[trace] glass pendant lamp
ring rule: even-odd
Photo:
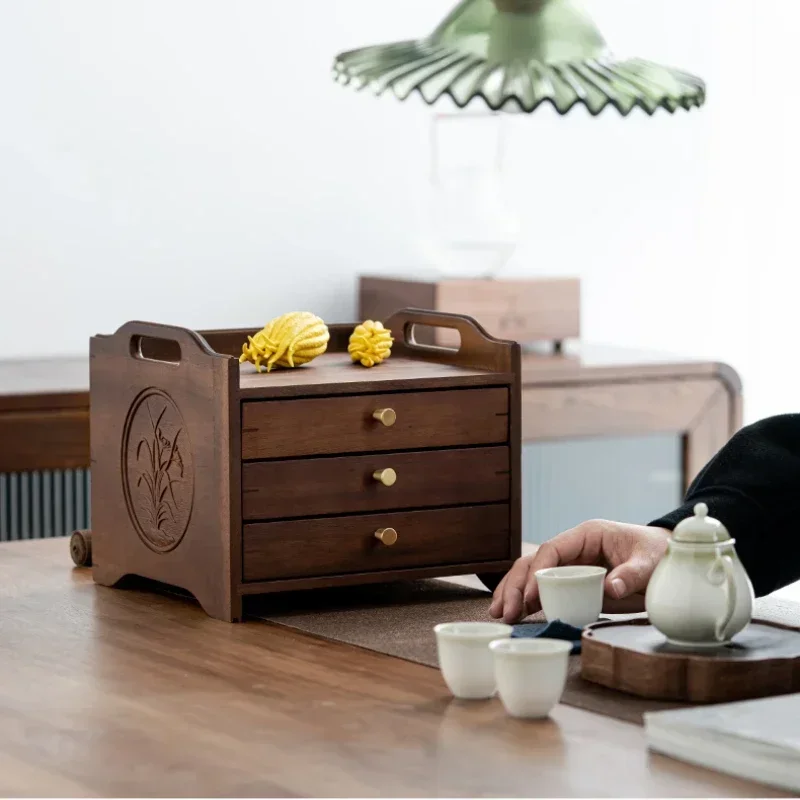
[[[509,113],[529,114],[546,104],[563,116],[579,105],[594,117],[610,106],[625,117],[637,108],[651,116],[661,108],[671,113],[703,106],[706,86],[699,77],[639,58],[616,59],[596,25],[574,0],[462,0],[431,34],[421,39],[370,46],[344,52],[334,59],[334,76],[340,83],[380,95],[391,93],[401,102],[417,94],[428,106],[438,105],[431,119],[430,189],[425,207],[425,255],[441,274],[463,277],[493,277],[515,252],[520,232],[520,217],[508,185],[505,130]],[[438,106],[447,104],[453,110],[439,111]]]
[[[430,174],[428,190],[418,204],[418,247],[427,264],[442,276],[470,278],[495,277],[517,250],[521,229],[520,215],[511,190],[508,172],[506,119],[500,114],[481,112],[435,113],[430,117]]]

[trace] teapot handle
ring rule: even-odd
[[[710,582],[716,586],[724,585],[726,597],[726,612],[724,617],[715,624],[715,636],[718,642],[724,642],[727,638],[726,633],[735,613],[737,602],[736,578],[734,568],[733,559],[728,555],[719,554],[709,570],[707,576]]]

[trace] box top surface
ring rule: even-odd
[[[382,364],[369,369],[353,363],[347,353],[326,353],[307,365],[292,369],[281,369],[258,373],[251,364],[240,365],[240,396],[244,399],[268,399],[296,396],[360,393],[425,389],[508,385],[513,379],[513,375],[446,364],[427,360],[393,355]]]

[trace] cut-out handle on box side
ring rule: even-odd
[[[126,349],[131,358],[139,361],[171,364],[177,366],[192,360],[194,356],[204,355],[218,358],[222,357],[212,349],[203,337],[192,331],[179,327],[139,321],[132,321],[121,326],[111,338],[118,342],[117,347]]]
[[[142,360],[173,364],[178,365],[181,361],[181,347],[177,341],[165,338],[135,335],[130,338],[130,349],[132,357]]]
[[[457,365],[474,367],[508,373],[513,369],[512,352],[516,345],[512,342],[506,342],[493,337],[475,320],[468,316],[412,308],[396,312],[384,323],[391,331],[398,345],[398,352],[405,351],[408,355],[416,354],[427,359],[434,359]],[[415,329],[440,328],[449,329],[457,333],[459,344],[457,348],[431,344],[421,343],[415,335]]]

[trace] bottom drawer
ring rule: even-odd
[[[507,504],[446,509],[267,523],[245,525],[243,531],[244,581],[257,581],[345,574],[420,567],[505,560],[510,557],[509,508]],[[384,530],[383,541],[374,534]]]

